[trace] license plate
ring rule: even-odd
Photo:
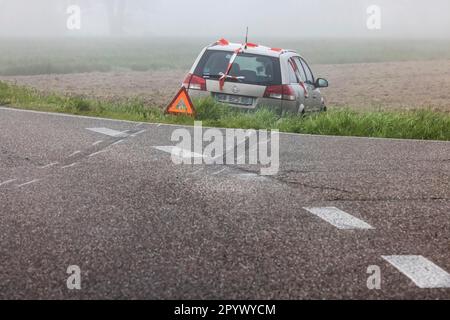
[[[240,96],[224,94],[216,94],[215,96],[217,101],[225,103],[237,104],[242,105],[253,105],[254,99],[251,97]]]

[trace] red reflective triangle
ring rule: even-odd
[[[192,102],[185,87],[182,87],[167,108],[166,111],[167,114],[181,115],[182,114],[191,116],[195,116],[196,111]]]

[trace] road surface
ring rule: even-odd
[[[271,177],[261,177],[256,166],[238,166],[174,165],[169,154],[154,147],[174,145],[170,138],[175,126],[126,122],[24,111],[0,108],[0,298],[21,299],[313,299],[450,299],[450,143],[280,134],[280,173]],[[75,264],[81,268],[81,290],[69,290],[66,285],[67,267]],[[368,283],[374,279],[369,271],[380,271],[381,289],[368,289]]]

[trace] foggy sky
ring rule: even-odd
[[[82,36],[154,36],[211,37],[244,38],[245,27],[249,25],[251,37],[309,38],[314,37],[393,37],[416,38],[450,38],[450,0],[430,0],[426,2],[419,0],[238,0],[32,0],[0,0],[0,36],[63,36],[67,35]],[[382,30],[369,31],[366,26],[367,15],[366,8],[371,4],[380,5],[382,12]],[[81,30],[71,31],[67,30],[66,23],[68,16],[66,9],[71,4],[78,4],[81,8]]]

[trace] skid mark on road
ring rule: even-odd
[[[221,173],[225,172],[227,169],[228,168],[224,168],[218,171],[213,173],[212,175],[219,175]]]
[[[190,174],[192,175],[196,175],[204,170],[203,168],[201,169],[199,169],[192,173]]]
[[[372,226],[361,220],[337,208],[333,207],[320,207],[316,208],[304,208],[304,209],[331,224],[337,228],[342,230],[363,229],[374,229]]]
[[[423,289],[442,288],[450,288],[450,274],[429,260],[422,256],[406,255],[383,256],[382,258],[384,259],[414,282],[418,287]]]

